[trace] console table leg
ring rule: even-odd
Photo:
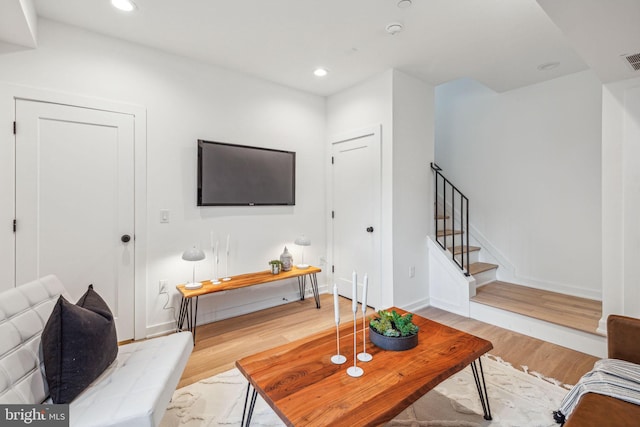
[[[185,317],[185,311],[187,303],[187,299],[184,297],[182,297],[181,301],[177,323],[177,330],[176,332],[182,331],[184,325]]]
[[[300,297],[301,300],[304,300],[305,298],[306,283],[305,278],[307,276],[298,276],[297,278],[299,287]]]
[[[187,329],[192,333],[194,346],[195,344],[196,321],[198,306],[198,297],[195,297],[195,313],[194,311],[193,302],[193,298],[187,298],[183,297],[181,302],[177,324],[177,330],[180,331],[184,330],[184,326],[185,320]]]
[[[320,299],[317,280],[316,273],[309,275],[310,276],[310,280],[317,308],[320,309]]]
[[[479,371],[475,361],[471,362],[471,366],[474,378],[479,395],[484,414],[484,420],[492,420],[485,380],[481,360],[479,357],[477,360],[479,367]]]
[[[245,399],[241,424],[242,427],[249,426],[251,421],[252,415],[255,405],[257,396],[257,392],[254,387],[252,394],[251,399],[247,413],[247,405],[249,401],[249,392],[252,387],[249,381],[247,388]],[[246,424],[244,423],[246,418]]]
[[[195,297],[196,301],[195,302],[195,312],[192,312],[191,321],[191,330],[193,337],[194,346],[195,346],[196,334],[196,323],[197,317],[198,305],[199,297]]]

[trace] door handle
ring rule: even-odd
[[[121,236],[121,241],[124,243],[126,243],[130,241],[131,240],[131,236],[127,234]]]
[[[375,229],[371,226],[370,226],[366,228],[366,231],[370,233],[372,233],[374,230]]]

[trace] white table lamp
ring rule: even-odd
[[[192,282],[185,285],[185,289],[198,289],[202,287],[202,282],[195,282],[195,262],[200,261],[205,259],[205,253],[200,249],[194,247],[185,251],[182,255],[182,259],[187,261],[194,262],[193,267],[193,275]]]
[[[296,266],[299,269],[304,269],[309,268],[309,265],[304,263],[304,247],[306,246],[310,246],[311,243],[310,240],[304,235],[299,236],[294,242],[297,245],[302,247],[301,263]]]

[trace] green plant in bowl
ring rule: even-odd
[[[405,337],[415,335],[418,333],[419,327],[412,322],[413,314],[409,313],[402,315],[398,314],[394,309],[392,312],[381,310],[377,312],[378,317],[370,320],[370,327],[380,334],[389,337]]]

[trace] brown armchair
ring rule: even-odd
[[[605,427],[609,426],[622,427],[637,427],[640,419],[640,406],[611,397],[592,393],[588,393],[583,395],[564,426],[568,427]],[[607,320],[608,342],[608,357],[640,364],[640,319],[617,315],[610,315]]]

